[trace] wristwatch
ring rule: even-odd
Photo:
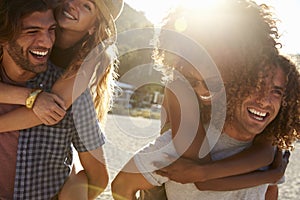
[[[37,97],[42,91],[41,89],[34,89],[29,95],[26,100],[25,102],[25,106],[30,109],[32,108],[34,104]]]

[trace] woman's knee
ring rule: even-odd
[[[68,178],[62,188],[58,196],[58,199],[67,200],[77,200],[75,199],[81,200],[88,199],[88,181],[84,171],[80,171],[79,173],[75,174],[72,173]]]
[[[112,182],[111,184],[111,188],[112,194],[115,200],[118,200],[133,199],[134,195],[136,192],[135,190],[130,183],[130,178],[129,178],[127,173],[121,172],[120,172]]]

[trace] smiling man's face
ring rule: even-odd
[[[231,129],[235,131],[235,135],[238,136],[238,139],[242,139],[249,140],[254,138],[258,134],[262,132],[276,117],[280,109],[283,96],[285,88],[286,80],[285,75],[281,68],[277,67],[274,71],[269,73],[267,77],[264,80],[265,85],[263,86],[264,90],[263,92],[254,92],[242,102],[240,107],[237,107],[235,113],[234,118],[230,124]]]
[[[17,67],[29,72],[36,73],[44,72],[47,68],[47,63],[55,40],[55,36],[56,22],[53,15],[53,11],[49,9],[48,11],[42,12],[35,12],[23,18],[22,21],[21,33],[16,40],[7,42],[4,46],[4,51],[8,52],[7,56],[10,56],[13,61]],[[9,67],[13,69],[13,66]]]

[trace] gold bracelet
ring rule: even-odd
[[[41,89],[36,89],[32,91],[27,98],[25,102],[25,106],[30,109],[32,108],[34,104],[37,97],[42,91]]]

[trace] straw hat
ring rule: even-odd
[[[123,8],[124,2],[123,0],[101,0],[99,1],[103,1],[115,21],[118,17],[119,17],[121,13]]]
[[[105,30],[109,33],[110,37],[110,38],[105,41],[108,43],[108,44],[116,41],[117,35],[117,31],[115,21],[119,16],[122,11],[124,4],[124,0],[95,0],[95,2],[97,6],[102,14],[107,23],[108,27],[109,28]]]

